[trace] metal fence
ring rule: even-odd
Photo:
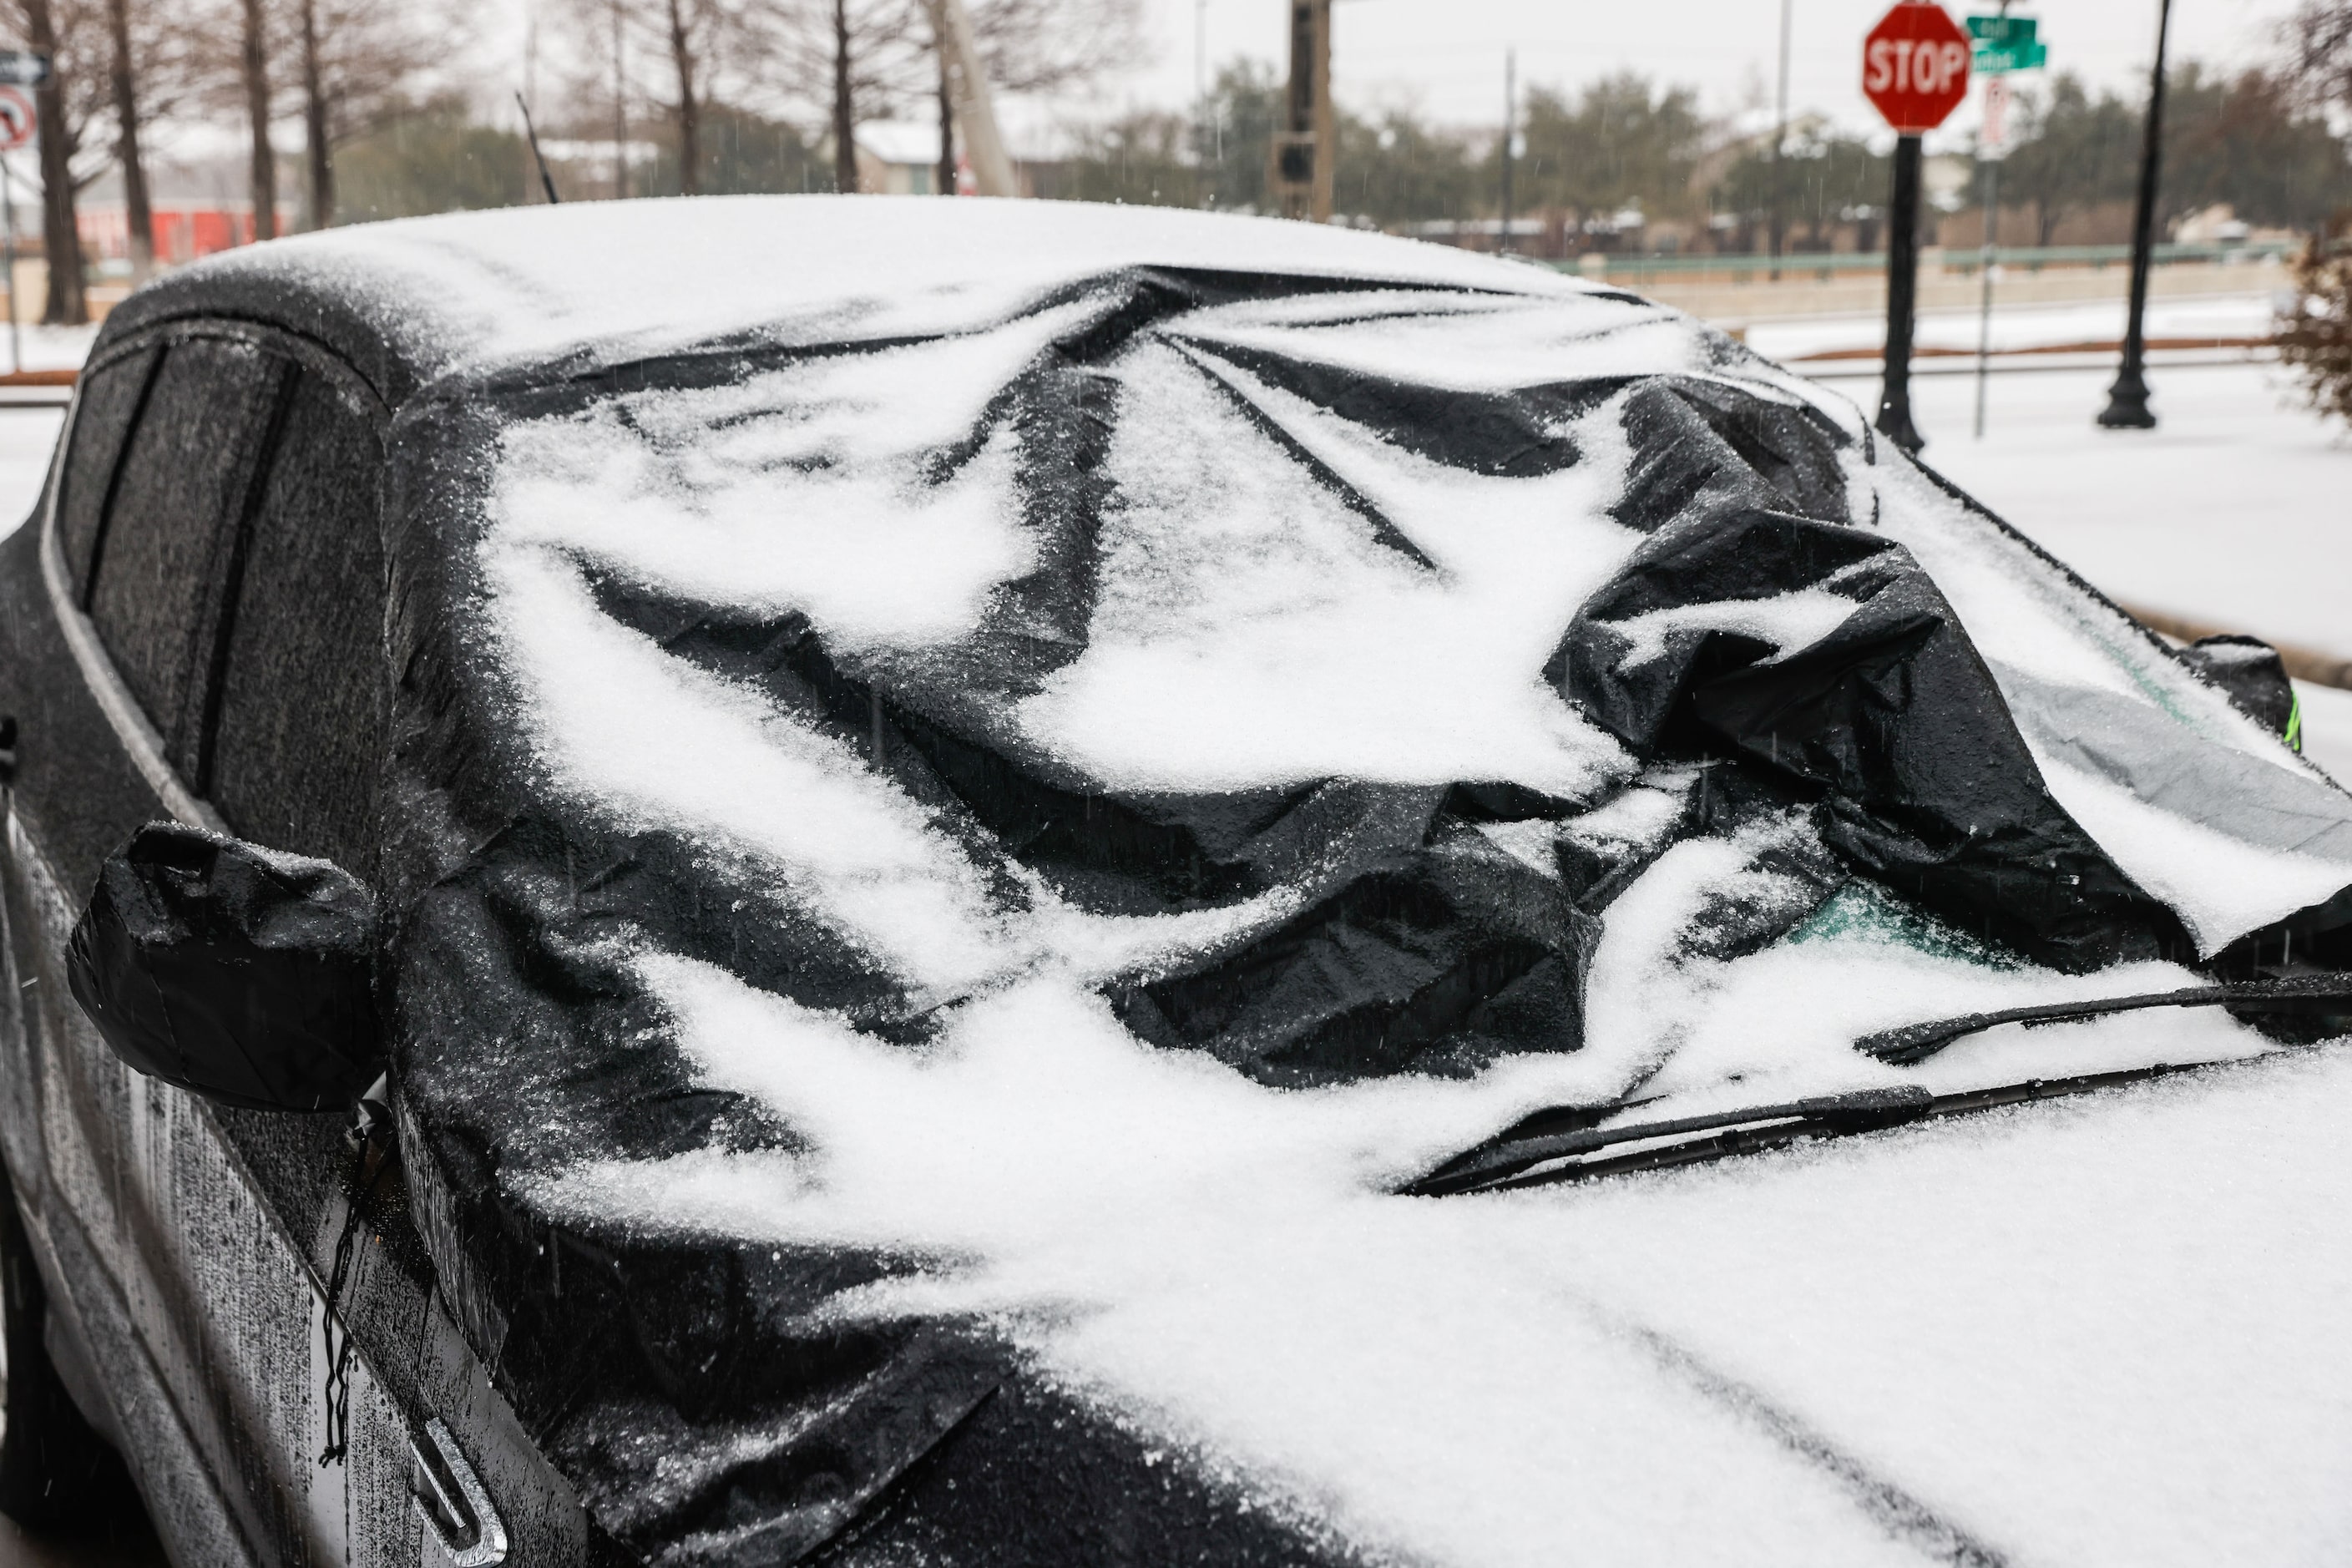
[[[1777,271],[1782,278],[1830,279],[1842,275],[1885,271],[1887,259],[1884,252],[1840,254],[1706,255],[1606,256],[1602,274],[1612,281],[1635,282],[1719,277],[1735,281],[1753,281]],[[2052,268],[2098,269],[2129,265],[2131,247],[2116,245],[1997,248],[1993,260],[2005,269],[2036,272]],[[2300,252],[2299,241],[2263,241],[2226,244],[2156,245],[2152,259],[2156,265],[2232,265],[2290,257]],[[1940,269],[1948,274],[1974,275],[1984,252],[1971,247],[1946,247],[1940,254]],[[1587,258],[1569,258],[1550,263],[1564,271],[1589,270]],[[1923,257],[1923,265],[1937,265],[1936,252]]]

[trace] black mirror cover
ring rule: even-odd
[[[2178,650],[2181,658],[2200,670],[2207,679],[2222,689],[2240,708],[2281,736],[2288,732],[2297,700],[2281,654],[2273,646],[2247,635],[2221,635],[2203,637]]]
[[[329,861],[288,855],[173,822],[144,826],[104,864],[95,890],[71,937],[68,975],[73,994],[115,1053],[133,1068],[225,1104],[273,1110],[344,1110],[381,1070],[382,1045],[373,990],[379,921],[374,895],[358,879]]]

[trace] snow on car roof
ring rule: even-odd
[[[457,214],[341,227],[222,253],[183,271],[179,282],[257,276],[346,299],[417,357],[426,375],[593,345],[635,353],[751,330],[800,338],[877,338],[936,331],[1003,315],[1070,281],[1138,265],[1271,270],[1556,297],[1594,287],[1548,269],[1364,232],[1165,208],[920,197],[801,195],[597,202]]]

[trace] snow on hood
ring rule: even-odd
[[[1611,1561],[1859,1562],[1930,1554],[2186,1562],[2182,1495],[2074,1454],[2055,1491],[1983,1454],[2056,1415],[2020,1377],[1965,1389],[1868,1314],[1932,1310],[1961,1358],[2000,1348],[1948,1306],[1990,1240],[1971,1232],[1945,1289],[1934,1248],[1851,1237],[1848,1216],[1952,1215],[1963,1186],[2017,1214],[2089,1143],[2015,1120],[1704,1176],[1686,1205],[1661,1180],[1583,1199],[1412,1201],[1391,1189],[1538,1107],[1642,1101],[1649,1114],[1916,1083],[1938,1090],[2273,1048],[2218,1010],[1985,1033],[1915,1068],[1858,1056],[1858,1036],[1927,1017],[2198,984],[2200,961],[2352,885],[2352,802],[2063,572],[1879,445],[1854,412],[1675,313],[1512,265],[1304,226],[1087,208],[817,200],[667,206],[665,249],[602,247],[599,208],[344,231],[253,264],[387,273],[449,292],[450,359],[520,357],[593,336],[605,360],[726,333],[753,343],[733,373],[610,388],[499,424],[471,535],[477,595],[460,616],[488,660],[472,700],[512,725],[530,788],[587,837],[690,844],[695,891],[803,957],[754,962],[632,915],[582,938],[636,986],[689,1076],[792,1130],[782,1144],[518,1150],[501,1180],[517,1202],[569,1224],[920,1256],[928,1268],[837,1299],[846,1318],[976,1317],[1146,1430],[1232,1461],[1371,1550],[1436,1563],[1554,1563],[1569,1542]],[[2034,855],[2090,869],[2155,936],[2078,973],[1971,930],[1836,836],[1820,789],[1775,782],[1780,744],[1699,749],[1582,697],[1566,638],[1629,679],[1699,647],[1741,647],[1755,670],[1798,667],[1897,592],[1964,634],[1946,667],[2017,747],[2004,783],[2047,802]],[[1324,915],[1374,880],[1457,900],[1416,961],[1455,963],[1439,937],[1510,906],[1455,974],[1511,953],[1524,1014],[1564,995],[1574,1033],[1474,1007],[1428,1039],[1390,1020],[1378,1066],[1333,1065],[1344,1027],[1276,1049],[1215,1008],[1286,963],[1251,1017],[1387,985],[1380,902]],[[1680,569],[1637,502],[1671,491],[1677,518],[1762,481],[1671,465],[1734,447],[1776,489],[1739,517],[1832,531],[1870,554],[1780,592],[1727,592],[1601,613]],[[1189,844],[1193,867],[1071,850],[1097,811],[1137,842]],[[1986,1320],[2009,1324],[2061,1291],[2057,1257]],[[1564,867],[1614,866],[1607,894],[1563,891]],[[1814,1256],[1854,1291],[1838,1302],[1800,1287]],[[677,253],[712,259],[688,299],[666,282]],[[2179,1094],[2132,1112],[2151,1130],[2193,1118]]]

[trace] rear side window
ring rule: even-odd
[[[124,356],[81,380],[70,445],[62,471],[58,510],[61,541],[78,603],[87,599],[94,548],[125,437],[138,411],[161,351],[152,347]]]
[[[298,378],[267,478],[250,518],[226,621],[209,753],[196,782],[239,835],[270,846],[330,858],[362,877],[373,876],[374,787],[384,722],[384,567],[376,513],[380,444],[371,421],[307,371]]]
[[[126,683],[162,736],[167,758],[184,776],[194,776],[201,718],[189,700],[207,684],[227,559],[289,365],[243,342],[200,339],[179,342],[166,351],[124,453],[94,546],[88,611]]]

